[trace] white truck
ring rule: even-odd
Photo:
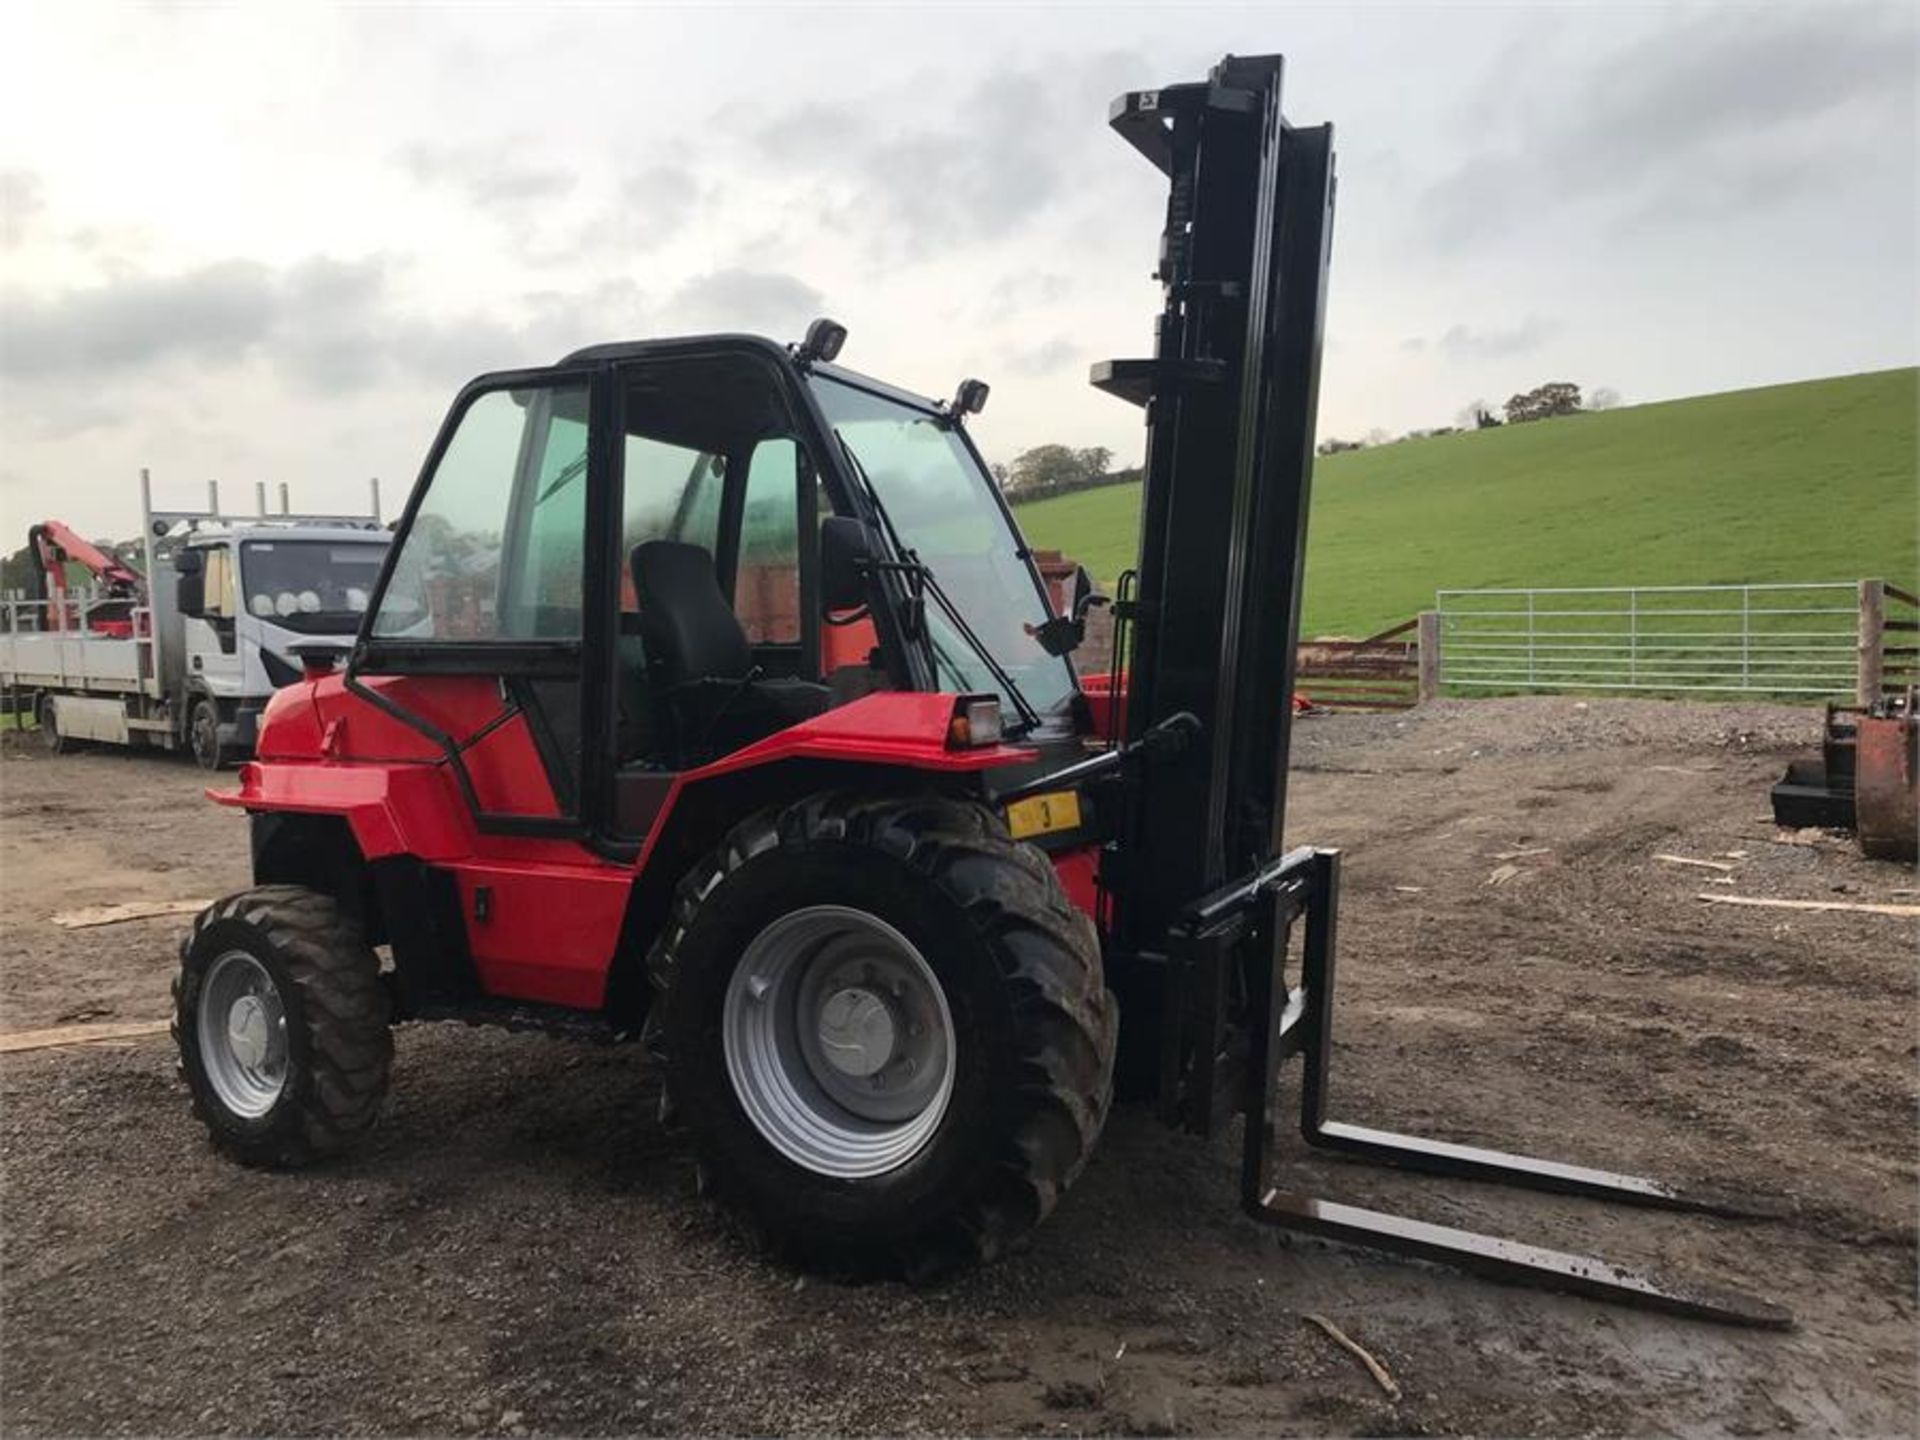
[[[251,752],[257,718],[273,690],[300,677],[303,651],[350,648],[385,558],[390,537],[380,522],[378,481],[372,483],[368,515],[292,514],[282,485],[279,514],[268,514],[265,485],[256,486],[257,515],[240,518],[221,514],[217,485],[210,484],[206,511],[155,510],[148,473],[141,471],[143,581],[114,593],[68,595],[62,579],[66,556],[57,551],[39,596],[5,601],[0,617],[0,696],[15,715],[35,717],[46,745],[58,754],[86,741],[191,751],[201,765],[215,770]]]

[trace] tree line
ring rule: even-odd
[[[1377,427],[1358,440],[1330,436],[1317,444],[1316,453],[1324,456],[1477,429],[1535,422],[1572,414],[1613,409],[1622,402],[1618,390],[1598,386],[1584,396],[1581,386],[1568,381],[1548,381],[1510,397],[1497,411],[1487,401],[1478,398],[1462,408],[1451,425],[1414,429],[1397,436]],[[1098,446],[1079,449],[1060,444],[1043,444],[1019,453],[1011,462],[996,462],[989,468],[1010,502],[1021,503],[1142,478],[1138,466],[1114,471],[1112,450]]]
[[[1114,471],[1112,450],[1099,446],[1078,449],[1059,444],[1044,444],[1019,453],[1010,463],[995,463],[990,467],[995,479],[1010,501],[1017,503],[1068,494],[1087,489],[1139,480],[1142,474],[1137,466]]]
[[[1580,385],[1565,381],[1549,381],[1510,397],[1501,407],[1499,415],[1483,398],[1472,401],[1456,415],[1454,424],[1428,428],[1417,428],[1397,437],[1378,427],[1359,440],[1330,437],[1318,443],[1316,452],[1322,456],[1476,429],[1496,428],[1504,424],[1530,423],[1572,414],[1616,408],[1622,401],[1618,391],[1610,387],[1597,387],[1584,398]]]

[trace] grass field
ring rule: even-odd
[[[1913,368],[1714,395],[1398,444],[1326,458],[1316,463],[1303,633],[1363,635],[1432,606],[1436,588],[1850,580],[1878,576],[1911,589],[1920,570],[1920,464],[1916,436],[1920,371]],[[1063,550],[1108,583],[1134,561],[1140,488],[1129,484],[1023,505],[1016,513],[1030,542]]]

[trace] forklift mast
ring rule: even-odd
[[[1109,123],[1170,179],[1158,277],[1165,292],[1153,359],[1101,363],[1091,377],[1095,386],[1145,407],[1147,427],[1139,566],[1118,615],[1132,640],[1127,669],[1126,733],[1131,742],[1183,711],[1200,720],[1199,742],[1139,775],[1123,817],[1112,936],[1122,950],[1155,949],[1181,905],[1263,862],[1281,847],[1293,683],[1334,190],[1331,126],[1293,128],[1281,116],[1282,57],[1227,57],[1204,82],[1126,94],[1115,102]]]
[[[1155,1095],[1164,1120],[1204,1136],[1243,1112],[1241,1203],[1247,1215],[1273,1227],[1459,1266],[1499,1278],[1732,1323],[1783,1328],[1792,1318],[1770,1302],[1696,1283],[1663,1281],[1595,1259],[1303,1195],[1277,1183],[1272,1162],[1281,1068],[1301,1060],[1299,1134],[1311,1148],[1405,1168],[1646,1206],[1737,1216],[1768,1215],[1766,1201],[1377,1129],[1332,1118],[1330,1068],[1340,856],[1332,850],[1283,849],[1288,754],[1334,186],[1331,127],[1290,127],[1281,116],[1281,56],[1227,57],[1204,82],[1122,95],[1109,117],[1114,128],[1168,177],[1169,193],[1158,276],[1165,290],[1153,358],[1097,365],[1094,385],[1145,407],[1148,429],[1139,560],[1116,602],[1115,677],[1124,674],[1126,745],[1105,759],[1152,751],[1153,763],[1132,767],[1117,792],[1120,824],[1102,859],[1107,975],[1121,999],[1120,1083]],[[1297,939],[1297,984],[1285,973]]]

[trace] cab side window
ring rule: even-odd
[[[636,547],[650,540],[674,540],[701,546],[711,555],[716,554],[726,467],[722,457],[632,433],[626,437],[623,494],[622,555],[629,558]],[[637,608],[629,562],[623,562],[622,609],[631,613]]]
[[[548,423],[525,521],[525,541],[514,582],[509,588],[509,623],[513,634],[572,637],[579,635],[583,587],[587,430],[585,419],[555,414]]]
[[[580,638],[587,453],[587,385],[577,382],[543,389],[487,391],[470,402],[435,468],[401,547],[371,632],[373,636],[414,641],[500,641]]]
[[[734,589],[734,608],[750,642],[757,644],[798,644],[802,637],[799,571],[798,504],[801,471],[799,446],[789,438],[762,440],[753,447],[746,477],[739,550]]]
[[[235,613],[235,589],[232,551],[223,544],[207,549],[205,562],[203,616],[210,620],[231,620]]]

